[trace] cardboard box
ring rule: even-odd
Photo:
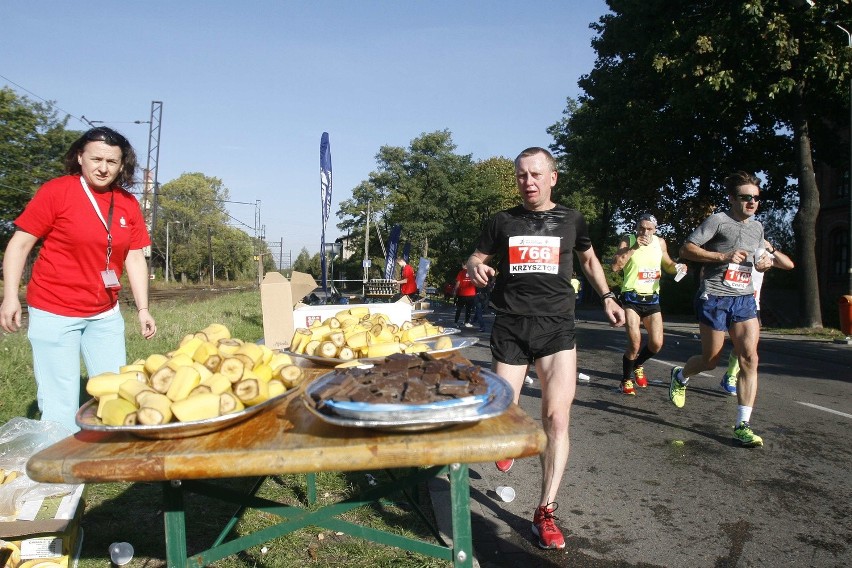
[[[382,313],[387,315],[390,321],[399,325],[411,320],[412,304],[408,298],[404,297],[398,302],[388,303],[354,304],[308,306],[299,302],[317,287],[315,280],[308,274],[293,272],[290,281],[278,272],[271,272],[266,274],[261,284],[261,297],[264,333],[264,344],[273,349],[289,349],[295,329],[299,327],[309,327],[314,322],[326,319],[341,311],[354,307],[366,306],[372,313]]]
[[[289,281],[279,272],[267,272],[261,284],[261,295],[264,335],[264,343],[271,349],[288,349],[295,329],[292,313],[296,304],[318,287],[315,280],[308,274],[293,271]]]
[[[380,313],[387,315],[392,323],[399,325],[411,320],[412,306],[406,298],[397,302],[389,303],[381,303],[338,305],[325,305],[313,306],[297,305],[293,312],[293,323],[295,328],[308,327],[315,322],[320,322],[333,316],[341,311],[357,307],[367,307],[371,314]]]
[[[85,486],[80,484],[68,495],[25,501],[15,520],[8,522],[0,522],[0,539],[10,542],[20,549],[20,565],[28,561],[37,559],[71,567],[75,566],[79,557],[82,540],[80,522],[83,513],[84,505],[82,498]]]

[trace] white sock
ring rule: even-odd
[[[750,422],[750,417],[753,409],[749,406],[742,405],[738,405],[737,410],[737,417],[736,426],[743,422]]]

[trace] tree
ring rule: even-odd
[[[300,272],[312,274],[315,278],[321,274],[318,273],[314,274],[312,271],[312,267],[311,258],[307,248],[302,248],[292,266],[292,270]]]
[[[678,242],[711,210],[725,201],[720,181],[734,168],[762,172],[767,180],[762,208],[798,200],[794,223],[803,325],[821,328],[815,249],[815,221],[819,206],[819,194],[813,174],[814,155],[829,164],[839,163],[837,124],[844,124],[844,80],[850,75],[849,54],[841,54],[837,42],[818,21],[837,17],[841,11],[849,17],[849,3],[821,2],[810,12],[795,10],[790,2],[757,0],[741,3],[711,1],[680,3],[655,0],[644,2],[609,0],[611,12],[593,26],[599,32],[593,43],[598,55],[594,70],[580,81],[586,95],[566,110],[566,118],[554,128],[557,148],[606,203],[612,203],[612,225],[631,219],[647,208],[672,225],[670,232]]]
[[[52,103],[35,103],[24,97],[19,97],[13,90],[3,87],[0,91],[0,251],[5,251],[6,245],[14,230],[13,221],[23,210],[39,186],[50,179],[61,175],[63,171],[63,158],[71,144],[81,133],[64,129],[69,118],[59,119]]]
[[[250,278],[256,276],[258,247],[245,232],[227,225],[228,215],[223,206],[230,194],[220,179],[206,176],[200,173],[187,173],[161,186],[159,193],[160,221],[153,239],[155,263],[165,265],[166,226],[169,226],[169,263],[174,274],[184,274],[193,281],[207,281],[212,267],[216,278],[227,280]],[[268,248],[260,251],[267,254],[267,268],[271,265]]]
[[[510,195],[514,194],[514,178],[512,162],[504,158],[496,158],[474,163],[470,155],[458,155],[450,131],[443,130],[423,134],[412,141],[408,149],[383,145],[376,157],[379,168],[353,190],[351,199],[341,203],[338,216],[342,221],[336,226],[353,237],[352,248],[356,251],[364,250],[364,235],[368,205],[371,212],[371,234],[367,256],[372,260],[374,275],[384,264],[384,257],[374,230],[387,237],[395,223],[402,226],[402,243],[411,242],[413,258],[418,252],[432,260],[431,273],[435,279],[454,276],[461,261],[471,253],[485,219],[511,200]]]

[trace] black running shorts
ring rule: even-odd
[[[626,302],[622,302],[622,306],[625,310],[628,309],[632,310],[638,314],[641,319],[651,315],[661,312],[660,303],[650,304],[634,303]]]
[[[562,351],[575,349],[575,323],[573,314],[565,316],[525,316],[502,314],[498,313],[493,324],[490,343],[492,357],[498,362],[514,365],[532,364],[537,359]]]

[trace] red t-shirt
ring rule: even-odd
[[[401,279],[408,279],[405,283],[401,285],[400,293],[404,294],[413,294],[417,292],[416,279],[414,269],[407,263],[402,269]]]
[[[463,269],[456,275],[456,280],[458,287],[456,294],[461,297],[476,296],[476,288],[469,276],[467,270]]]
[[[27,287],[27,305],[58,315],[72,317],[86,317],[105,312],[117,304],[119,288],[107,289],[100,274],[106,266],[107,231],[82,187],[79,175],[69,175],[54,179],[42,185],[15,223],[19,229],[42,239],[42,247],[34,264],[31,279]],[[111,226],[112,240],[112,252],[109,266],[119,278],[123,271],[125,258],[130,250],[140,249],[151,243],[138,202],[135,197],[123,189],[115,188],[113,192],[91,191],[105,221],[108,217],[111,195],[115,194]]]

